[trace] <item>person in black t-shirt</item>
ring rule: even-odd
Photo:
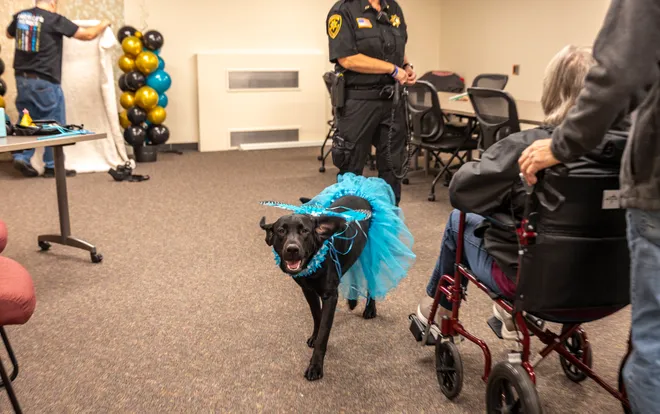
[[[401,196],[401,183],[390,166],[399,174],[403,164],[406,139],[405,115],[402,104],[396,112],[391,140],[388,144],[392,118],[392,87],[396,82],[409,85],[414,84],[417,77],[405,54],[405,49],[408,38],[406,22],[401,8],[395,0],[340,0],[331,9],[327,16],[326,27],[329,43],[329,60],[336,65],[335,71],[343,74],[346,88],[344,108],[335,108],[336,123],[338,129],[333,148],[333,163],[342,173],[349,172],[361,175],[372,146],[376,146],[378,174],[392,187],[398,206]]]
[[[66,124],[64,96],[60,85],[61,81],[63,41],[64,36],[81,40],[94,40],[111,24],[107,20],[92,28],[82,28],[63,16],[56,13],[57,7],[57,0],[37,0],[33,8],[16,13],[7,29],[7,37],[15,40],[15,54],[14,63],[17,91],[16,105],[20,117],[23,110],[27,109],[34,120],[52,120],[62,125]],[[35,177],[39,174],[30,161],[35,151],[31,149],[14,154],[14,166],[27,177]],[[44,177],[54,177],[54,162],[52,148],[47,147],[44,153],[43,160],[45,164]],[[76,171],[67,171],[67,176],[74,176]]]

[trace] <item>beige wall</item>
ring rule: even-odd
[[[468,86],[476,75],[489,72],[510,74],[509,82],[506,88],[515,98],[523,100],[540,100],[543,75],[545,67],[553,55],[566,45],[592,46],[611,0],[441,0],[441,34],[440,61],[443,69],[455,71],[465,78]],[[513,64],[520,64],[520,75],[513,77],[511,73]]]
[[[164,0],[125,0],[125,23],[141,28],[147,26],[163,33],[165,43],[161,55],[166,62],[166,69],[172,77],[173,85],[168,94],[169,100],[167,125],[172,131],[171,143],[198,142],[199,132],[198,113],[197,73],[195,59],[197,53],[220,49],[283,49],[322,49],[327,62],[327,39],[325,31],[325,21],[328,11],[336,0],[285,0],[276,4],[271,0],[236,1],[230,0],[190,0],[173,2],[167,7],[163,6]],[[410,27],[408,53],[418,72],[437,68],[440,54],[440,29],[438,23],[440,12],[440,0],[400,0]]]

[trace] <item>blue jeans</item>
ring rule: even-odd
[[[485,249],[483,239],[475,236],[474,231],[485,219],[477,214],[467,213],[464,234],[463,256],[461,263],[467,266],[478,280],[494,292],[501,295],[500,290],[493,279],[492,272],[493,259]],[[439,257],[432,275],[427,287],[427,294],[434,298],[438,283],[444,274],[454,275],[460,215],[459,210],[453,210],[446,225]],[[443,295],[439,304],[446,309],[452,309],[452,304]],[[463,278],[462,282],[463,286],[467,286],[468,279]]]
[[[628,239],[631,256],[631,292],[632,314],[632,342],[633,350],[624,368],[624,379],[633,413],[657,413],[660,409],[660,211],[648,211],[629,209],[627,213],[628,227]]]
[[[66,124],[64,96],[60,85],[45,80],[20,77],[16,77],[17,95],[16,104],[19,115],[19,123],[22,118],[24,109],[28,110],[31,118],[34,120],[52,120],[58,122],[61,126]],[[43,158],[46,168],[54,168],[54,160],[52,147],[46,147],[44,153]],[[31,159],[35,152],[35,149],[30,149],[14,154],[14,159],[22,160],[29,164]]]

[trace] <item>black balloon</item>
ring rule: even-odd
[[[151,144],[156,145],[161,145],[165,143],[169,139],[170,135],[170,131],[166,126],[162,125],[150,125],[148,132],[148,137]]]
[[[146,136],[146,130],[140,126],[132,125],[124,130],[124,138],[127,143],[132,146],[140,146],[144,143]]]
[[[130,121],[133,125],[139,125],[143,123],[147,120],[147,112],[143,109],[136,106],[131,108],[127,112],[127,116]]]
[[[138,71],[132,71],[126,74],[126,84],[130,91],[136,91],[140,88],[146,85],[146,79],[144,75]]]
[[[163,46],[164,42],[163,36],[160,32],[152,30],[144,33],[143,38],[143,42],[146,48],[153,51],[160,49]]]
[[[122,92],[126,92],[131,91],[131,90],[126,82],[126,74],[122,74],[119,79],[118,82],[119,87]]]
[[[137,31],[134,27],[130,26],[124,26],[119,29],[117,34],[117,38],[120,44],[122,43],[125,38],[130,36],[134,36]]]
[[[5,64],[1,57],[0,60],[0,75],[1,77],[4,73],[5,69]]]
[[[4,80],[2,79],[0,79],[0,96],[4,96],[7,90],[7,86]]]

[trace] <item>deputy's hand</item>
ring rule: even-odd
[[[406,84],[408,85],[412,85],[416,83],[417,77],[417,76],[414,70],[409,66],[406,69],[407,79]]]
[[[398,66],[398,71],[396,76],[395,77],[396,80],[402,85],[406,83],[408,79],[408,75],[406,71],[399,67]]]
[[[552,139],[546,139],[538,140],[524,150],[519,160],[520,170],[529,184],[533,185],[537,183],[536,173],[543,169],[551,167],[560,163],[560,161],[555,158],[551,151],[551,145]]]

